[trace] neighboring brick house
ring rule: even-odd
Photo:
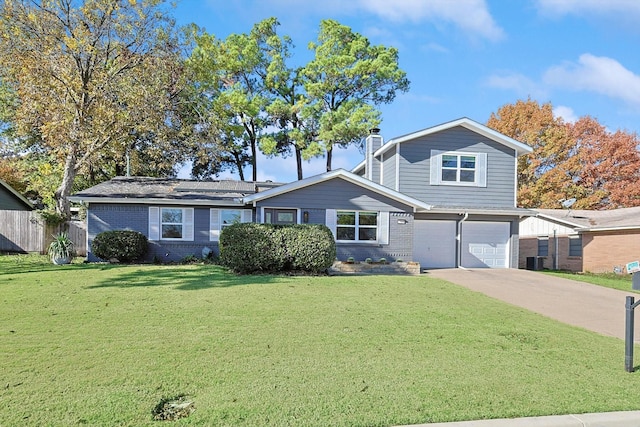
[[[520,225],[520,268],[543,268],[595,273],[624,271],[627,263],[640,260],[640,207],[634,207],[600,211],[586,210],[535,209],[537,216],[523,219]]]
[[[338,259],[353,257],[357,260],[385,258],[391,260],[417,261],[425,268],[467,267],[516,268],[518,264],[518,226],[522,217],[532,215],[532,211],[516,208],[517,158],[532,151],[528,146],[469,119],[462,118],[384,142],[377,129],[366,138],[365,160],[350,171],[339,169],[286,184],[216,181],[195,182],[187,180],[120,177],[75,194],[70,200],[88,204],[88,247],[98,232],[115,229],[131,229],[144,233],[149,239],[152,248],[148,256],[173,261],[190,254],[199,255],[205,246],[217,252],[219,233],[227,223],[248,221],[278,224],[324,224],[330,228],[336,240]],[[89,260],[96,258],[89,252]]]

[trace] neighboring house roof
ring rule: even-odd
[[[243,205],[242,198],[248,194],[252,194],[281,184],[269,182],[253,182],[230,180],[197,181],[189,180],[142,177],[117,177],[77,193],[69,198],[72,202],[107,203],[139,203],[172,204],[183,202],[193,205]]]
[[[7,190],[3,191],[16,202],[11,205],[20,205],[25,207],[25,210],[33,210],[34,208],[33,204],[22,195],[16,190],[7,183],[0,179],[0,193],[3,192],[2,189]],[[0,209],[4,209],[2,201],[2,197],[0,197]]]
[[[538,213],[537,217],[561,223],[578,231],[612,231],[630,229],[640,229],[640,207],[633,207],[608,210],[589,210],[535,209]]]
[[[515,150],[517,156],[530,153],[534,150],[529,146],[492,129],[468,118],[464,117],[459,119],[415,132],[398,137],[390,140],[384,144],[373,154],[376,157],[381,155],[397,145],[402,143],[433,134],[459,126],[461,126],[486,137],[492,140]],[[365,167],[365,161],[363,161],[351,170],[356,173]]]
[[[328,172],[310,177],[302,180],[296,181],[258,193],[244,197],[244,203],[253,203],[296,190],[323,182],[336,178],[340,178],[359,186],[370,190],[389,198],[413,207],[416,210],[422,210],[427,211],[432,209],[432,206],[423,202],[373,182],[369,180],[342,169],[337,169]]]

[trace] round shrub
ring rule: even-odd
[[[147,251],[148,245],[147,237],[140,233],[135,231],[125,230],[115,230],[102,232],[95,236],[91,244],[91,248],[94,254],[99,258],[106,260],[116,259],[121,262],[129,262],[137,260],[143,257]]]
[[[222,230],[219,243],[220,253],[220,263],[237,272],[242,273],[300,271],[319,273],[329,269],[336,257],[335,241],[331,232],[325,225],[279,225],[248,223],[230,225]]]

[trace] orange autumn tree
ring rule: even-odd
[[[503,106],[490,116],[486,125],[532,147],[535,151],[519,159],[518,170],[518,206],[533,208],[560,208],[563,200],[573,198],[577,200],[573,207],[579,209],[605,209],[640,205],[640,154],[637,148],[640,143],[636,135],[622,131],[610,132],[591,117],[584,117],[574,123],[565,123],[560,117],[554,117],[551,103],[540,104],[536,101],[529,99]]]
[[[578,157],[580,166],[576,181],[584,193],[580,195],[584,204],[593,209],[605,209],[640,206],[640,153],[638,149],[640,143],[637,134],[620,131],[610,132],[594,118],[586,116],[570,125],[569,132],[570,138],[575,141],[579,148]]]

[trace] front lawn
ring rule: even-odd
[[[41,426],[153,426],[152,409],[163,399],[184,395],[195,404],[195,412],[172,425],[233,426],[297,425],[306,426],[381,426],[474,419],[640,409],[637,393],[640,375],[624,372],[624,342],[567,326],[434,278],[398,276],[318,277],[231,276],[215,265],[170,266],[52,265],[35,257],[0,256],[0,367],[0,425]]]
[[[591,273],[577,273],[562,271],[551,271],[549,270],[544,273],[555,276],[580,281],[614,289],[632,292],[638,292],[632,289],[632,275],[628,274],[603,273],[599,274]]]

